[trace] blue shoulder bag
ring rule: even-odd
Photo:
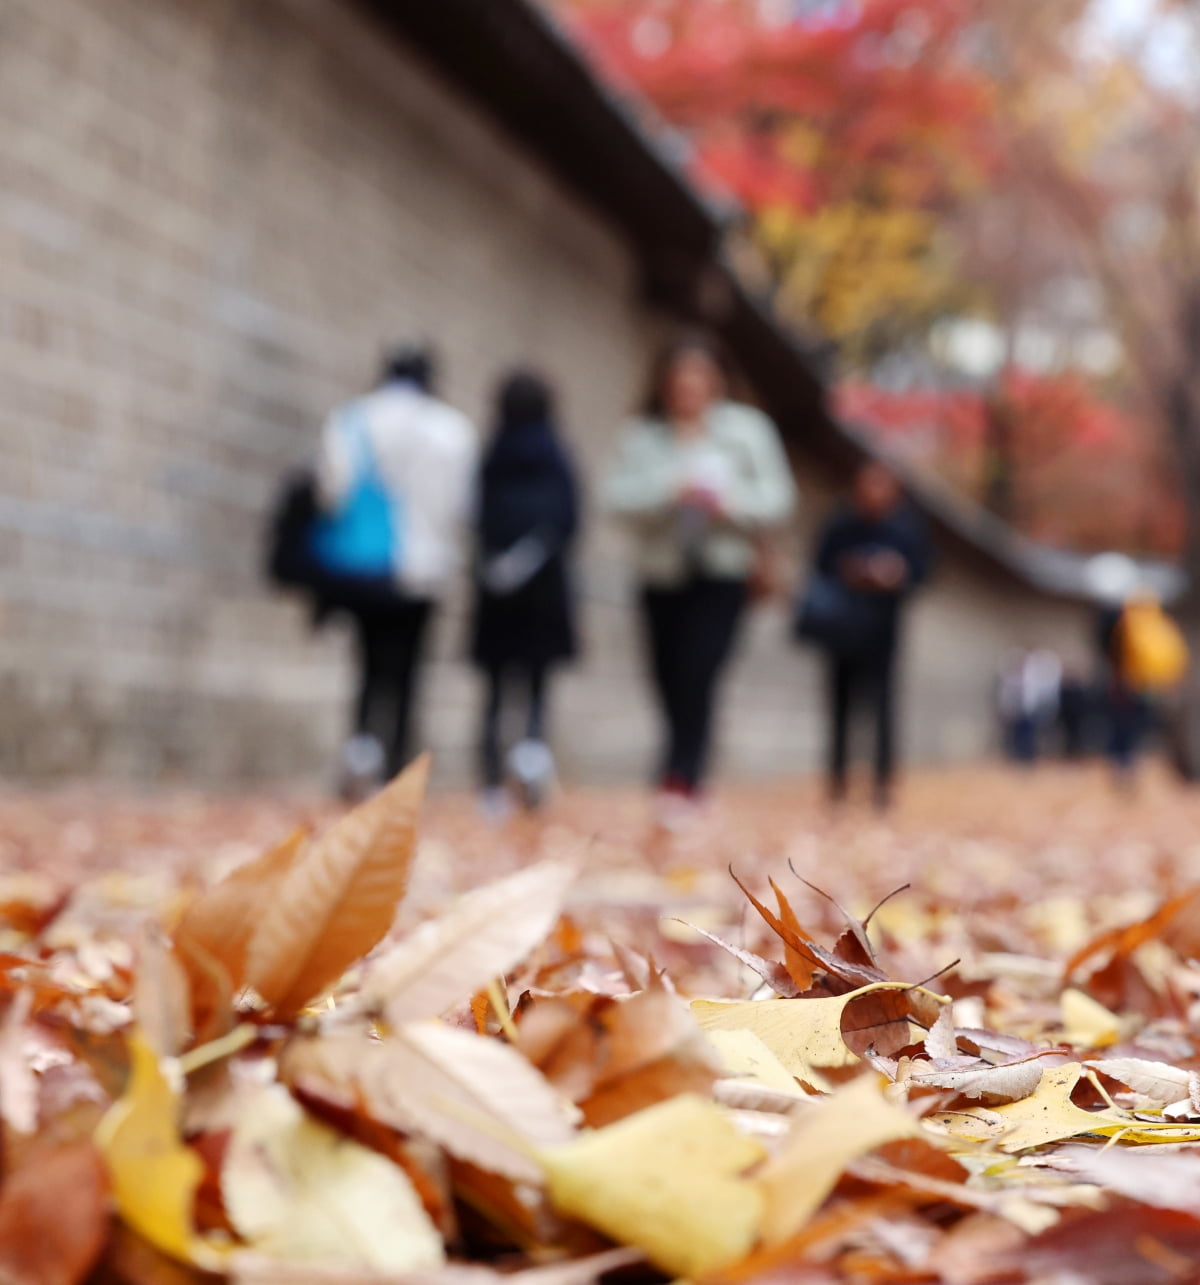
[[[334,578],[374,580],[392,576],[398,563],[398,516],[395,502],[383,483],[368,435],[366,415],[360,406],[352,405],[339,414],[339,425],[346,441],[351,463],[351,484],[337,512],[319,515],[311,531],[311,549],[321,567]]]

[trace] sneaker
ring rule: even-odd
[[[366,798],[382,785],[386,770],[386,755],[382,744],[376,736],[361,733],[353,736],[344,744],[341,754],[341,777],[340,792],[344,800],[354,802]]]
[[[508,769],[514,781],[523,806],[534,811],[543,804],[554,783],[555,771],[553,756],[548,746],[543,742],[527,738],[515,745],[508,755]]]
[[[479,796],[478,807],[480,815],[485,822],[492,825],[502,825],[511,815],[513,810],[512,799],[509,791],[502,786],[492,786],[484,789]]]

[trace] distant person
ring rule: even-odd
[[[1109,604],[1100,610],[1097,621],[1097,640],[1107,678],[1109,726],[1108,755],[1120,784],[1130,785],[1141,749],[1153,725],[1157,702],[1177,687],[1185,677],[1189,661],[1188,648],[1179,627],[1163,609],[1155,594],[1136,588],[1120,606]]]
[[[1097,701],[1095,687],[1088,679],[1077,663],[1070,663],[1065,667],[1060,688],[1059,708],[1057,721],[1061,736],[1061,750],[1063,757],[1072,762],[1082,759],[1092,752],[1096,742],[1095,730]]]
[[[928,576],[932,551],[922,519],[905,500],[898,478],[879,462],[868,462],[857,473],[850,501],[828,521],[819,536],[813,580],[800,613],[798,631],[823,647],[829,659],[830,730],[828,765],[830,793],[835,801],[846,797],[850,725],[856,709],[869,714],[875,726],[874,799],[880,809],[890,802],[896,765],[895,730],[895,673],[904,604]],[[826,617],[822,622],[805,622],[805,614]]]
[[[998,704],[1007,755],[1012,761],[1028,765],[1036,761],[1043,749],[1046,729],[1054,724],[1059,715],[1063,683],[1062,663],[1055,653],[1046,649],[1026,648],[1011,655],[1000,676],[998,687]]]
[[[796,495],[790,469],[774,425],[761,411],[728,399],[726,378],[714,346],[697,335],[669,345],[657,364],[643,413],[626,427],[606,490],[607,504],[631,532],[652,677],[665,724],[664,744],[656,776],[660,797],[660,819],[670,825],[690,814],[708,774],[717,687],[731,653],[760,554],[762,534],[790,516]]]
[[[497,819],[507,812],[506,775],[517,786],[524,804],[535,807],[542,801],[554,775],[553,757],[547,745],[548,685],[552,668],[576,656],[575,606],[570,561],[579,523],[579,494],[574,468],[559,435],[552,390],[537,374],[523,370],[509,375],[500,389],[495,430],[482,460],[475,511],[476,562],[472,657],[485,676],[487,686],[480,745],[484,814]],[[510,750],[506,769],[501,727],[506,698],[515,691],[525,702],[523,736]]]
[[[437,603],[460,564],[477,455],[476,437],[468,419],[433,395],[434,361],[426,348],[400,347],[386,359],[378,388],[335,409],[324,426],[317,472],[317,496],[322,514],[313,531],[313,547],[335,605],[349,611],[357,631],[359,678],[354,709],[354,733],[343,753],[343,790],[351,795],[400,770],[415,749],[411,742],[416,685],[429,625]]]

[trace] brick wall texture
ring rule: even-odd
[[[8,0],[0,15],[0,774],[28,779],[90,773],[120,778],[234,781],[322,776],[344,731],[350,676],[349,636],[337,625],[314,635],[299,605],[265,589],[260,571],[263,521],[283,471],[309,457],[318,425],[332,404],[369,384],[382,345],[399,337],[431,336],[443,352],[445,396],[481,423],[496,375],[516,361],[540,364],[560,385],[570,437],[593,478],[640,383],[658,324],[639,303],[635,265],[621,240],[408,54],[338,0]],[[1076,615],[998,586],[950,558],[917,614],[909,661],[910,743],[920,757],[965,757],[987,746],[987,685],[1000,649],[1028,637],[1074,647],[1083,634]],[[576,779],[628,779],[646,770],[654,732],[617,534],[596,518],[585,550],[587,661],[563,681],[554,722],[565,774]],[[783,608],[757,612],[729,690],[723,761],[734,774],[786,774],[813,766],[820,741],[820,671],[786,647]],[[462,594],[442,614],[423,700],[423,729],[446,782],[470,775],[478,690],[464,663]],[[829,499],[798,457],[808,527]]]

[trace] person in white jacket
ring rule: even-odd
[[[391,547],[390,575],[350,609],[357,629],[360,676],[354,708],[355,734],[346,745],[344,769],[348,781],[396,774],[409,758],[418,675],[431,617],[462,562],[478,455],[477,436],[468,418],[433,395],[434,361],[426,348],[405,347],[388,354],[378,388],[334,410],[322,432],[317,478],[319,505],[333,515],[350,503],[365,468],[386,499]]]

